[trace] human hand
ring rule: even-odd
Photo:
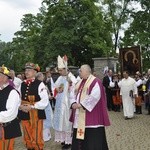
[[[26,109],[25,105],[20,105],[19,109],[22,110],[22,111],[27,113],[28,111]]]
[[[77,109],[78,108],[78,104],[77,103],[73,103],[75,104],[72,104],[72,109]]]
[[[109,87],[108,85],[108,89],[111,89],[110,85]]]
[[[64,89],[63,87],[59,87],[58,89],[58,93],[62,93]]]
[[[73,110],[74,109],[78,109],[82,107],[82,105],[78,103],[79,104],[75,103],[72,105]]]
[[[30,104],[26,104],[25,107],[26,111],[29,112],[32,108]]]
[[[136,94],[134,94],[134,97],[137,98],[139,96]]]
[[[78,109],[82,107],[82,105],[80,104],[76,104],[78,105]]]
[[[22,111],[27,113],[32,109],[30,104],[25,104],[23,105],[22,105],[19,107]]]

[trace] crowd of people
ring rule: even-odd
[[[145,104],[145,109],[147,109],[148,113],[146,114],[150,115],[150,97],[149,99],[150,93],[150,71],[149,69],[147,73],[142,74],[138,71],[134,74],[136,75],[129,75],[128,71],[123,71],[122,75],[122,77],[120,73],[117,74],[108,69],[103,80],[103,84],[105,88],[107,100],[107,107],[109,111],[114,110],[112,111],[120,112],[122,107],[125,119],[130,119],[134,117],[134,114],[142,114],[142,104]]]
[[[50,68],[47,68],[45,73],[40,72],[40,67],[36,64],[29,62],[25,64],[23,77],[21,74],[15,75],[15,71],[9,69],[5,66],[0,67],[0,103],[1,101],[0,110],[0,150],[14,150],[14,139],[17,137],[22,136],[26,150],[44,150],[44,142],[51,140],[51,134],[50,129],[54,128],[54,141],[59,142],[63,149],[80,150],[109,150],[105,131],[105,127],[110,125],[109,117],[107,110],[119,112],[123,109],[124,118],[127,120],[133,118],[135,113],[138,114],[142,114],[142,103],[145,102],[145,106],[150,114],[150,104],[149,100],[150,92],[150,69],[147,75],[142,76],[138,71],[134,77],[129,76],[128,70],[122,73],[123,79],[120,73],[116,74],[111,70],[107,71],[102,81],[92,73],[90,66],[86,64],[81,66],[78,72],[80,76],[76,77],[69,71],[66,56],[62,57],[58,56],[58,64],[57,68],[59,75],[56,81],[53,80]]]
[[[16,137],[22,136],[25,148],[28,150],[44,150],[44,142],[51,140],[51,134],[50,129],[54,128],[54,142],[60,142],[62,149],[81,150],[107,150],[108,148],[105,131],[105,126],[109,126],[110,123],[107,111],[105,91],[100,79],[92,75],[92,71],[89,65],[82,65],[79,71],[79,76],[75,77],[68,69],[66,56],[62,57],[58,56],[58,64],[57,68],[59,76],[55,82],[51,75],[51,70],[47,68],[45,73],[40,72],[40,68],[38,65],[31,62],[26,63],[24,67],[24,73],[22,74],[15,75],[15,71],[9,69],[5,66],[0,67],[0,99],[1,103],[0,108],[0,150],[13,150]]]

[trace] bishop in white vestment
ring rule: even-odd
[[[69,98],[69,90],[71,85],[69,84],[72,83],[72,84],[76,83],[76,79],[72,73],[67,71],[67,63],[64,58],[62,59],[59,55],[58,58],[58,72],[61,74],[55,83],[55,87],[57,91],[56,99],[56,103],[54,113],[54,123],[55,137],[55,141],[57,142],[61,142],[62,146],[62,149],[69,149],[71,145],[72,141],[72,135],[71,137],[72,129],[72,124],[69,120],[70,114],[70,106],[71,106]]]

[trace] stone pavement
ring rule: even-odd
[[[150,115],[146,115],[147,112],[145,112],[141,115],[135,115],[135,119],[125,120],[124,121],[123,112],[116,112],[110,111],[109,114],[111,122],[111,126],[106,128],[106,132],[108,144],[109,146],[109,150],[150,150]],[[53,139],[54,139],[53,135],[54,133],[52,129],[52,139],[48,142],[45,143],[45,147],[44,150],[61,150],[61,146],[59,143],[55,143]],[[15,150],[26,150],[22,143],[22,139],[21,138],[17,138],[19,139],[16,139],[15,148]]]

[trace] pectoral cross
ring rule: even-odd
[[[83,130],[81,129],[80,128],[78,132],[80,137],[81,136],[83,135],[81,134],[84,134]]]

